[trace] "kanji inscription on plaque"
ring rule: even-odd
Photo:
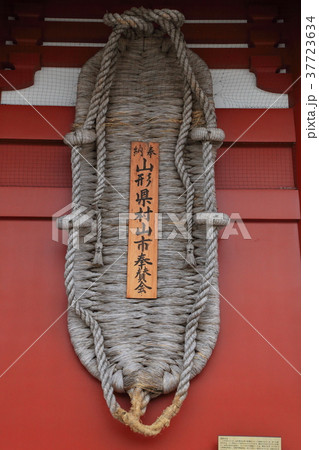
[[[130,182],[129,222],[128,245],[127,276],[127,298],[138,298],[153,299],[157,297],[157,245],[158,187],[159,165],[159,143],[131,142]]]

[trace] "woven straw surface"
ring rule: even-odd
[[[186,239],[178,232],[174,239],[167,239],[176,228],[169,213],[174,213],[181,222],[186,212],[184,188],[175,167],[174,151],[182,115],[183,95],[183,80],[173,50],[165,54],[161,49],[163,38],[127,41],[128,47],[117,63],[116,74],[111,91],[109,107],[106,118],[107,136],[106,185],[102,203],[103,217],[104,264],[111,267],[81,298],[81,303],[94,312],[103,330],[106,352],[111,364],[115,366],[114,386],[117,391],[127,390],[136,384],[146,386],[157,392],[169,392],[177,387],[182,363],[185,325],[201,276],[190,266],[185,264]],[[159,196],[159,210],[162,214],[163,238],[158,240],[158,296],[156,300],[126,299],[126,275],[127,239],[119,239],[119,215],[129,211],[129,185],[130,141],[151,141],[160,143]],[[217,339],[219,324],[218,295],[214,291],[200,320],[197,338],[197,353],[192,371],[193,376],[200,371],[205,364]],[[98,377],[92,334],[71,309],[69,315],[69,328],[72,341],[78,355],[89,371]],[[77,280],[77,297],[81,296],[97,275],[104,273],[106,267],[91,268],[94,251],[94,241],[82,245],[75,255]],[[94,197],[96,178],[96,154],[93,146],[86,145],[82,154],[92,165],[81,159],[81,190],[82,204],[90,209]],[[195,181],[203,171],[201,144],[189,142],[186,149],[186,159],[190,174]],[[201,271],[204,262],[205,244],[205,225],[195,225],[194,229],[197,270]],[[206,93],[213,94],[208,70],[195,54],[189,53],[196,75],[205,85]],[[83,69],[79,83],[79,91],[83,83],[87,83],[86,71],[99,68],[100,52]],[[196,198],[194,212],[203,212],[202,198],[203,194],[203,177],[196,182]],[[76,117],[76,124],[83,122],[82,108]],[[87,77],[91,80],[92,72]]]

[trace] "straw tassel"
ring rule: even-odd
[[[103,262],[103,255],[102,257],[103,249],[103,245],[101,241],[97,241],[95,245],[95,253],[93,263],[93,265],[97,267],[101,267],[104,265]]]

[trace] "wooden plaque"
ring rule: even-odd
[[[281,450],[281,437],[267,437],[245,436],[218,436],[218,450]]]
[[[157,238],[158,190],[159,162],[159,143],[131,142],[130,182],[129,222],[128,241],[127,282],[127,298],[136,298],[155,299],[157,296]]]

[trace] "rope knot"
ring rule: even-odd
[[[104,23],[109,26],[114,28],[114,30],[117,30],[124,34],[129,35],[131,30],[137,34],[141,34],[145,36],[149,36],[153,34],[154,28],[152,23],[144,18],[131,13],[131,11],[127,11],[122,14],[114,13],[106,13],[103,18]]]
[[[147,12],[151,15],[153,15],[154,19],[152,20],[156,21],[159,19],[164,21],[169,22],[177,28],[181,28],[184,23],[185,19],[184,15],[180,12],[176,10],[165,9],[157,10],[159,9],[151,10],[145,10],[144,8],[140,8]]]
[[[202,127],[196,127],[198,128],[193,128],[190,135],[192,140],[197,141],[219,142],[224,142],[222,141],[226,138],[225,137],[224,131],[218,128],[213,128],[209,129]]]
[[[185,19],[183,15],[179,11],[166,9],[156,10],[147,9],[143,7],[137,8],[134,7],[129,10],[124,12],[123,14],[113,13],[106,13],[103,18],[104,23],[118,31],[129,36],[133,30],[133,32],[138,35],[151,36],[154,31],[154,27],[153,22],[162,25],[164,21],[168,27],[180,28],[183,24]]]
[[[78,128],[74,131],[67,134],[66,135],[64,139],[64,143],[71,146],[79,146],[87,144],[94,143],[96,139],[96,135],[95,130]]]

